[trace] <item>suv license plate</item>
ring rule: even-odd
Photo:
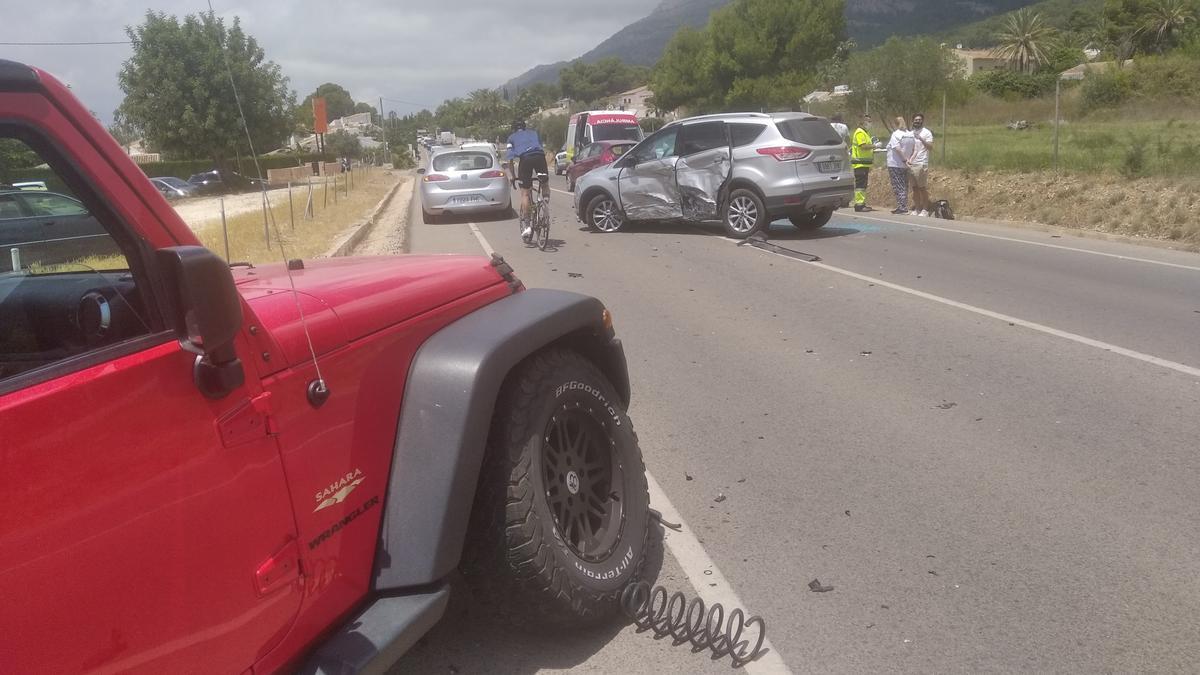
[[[825,173],[831,173],[840,172],[842,169],[843,163],[839,161],[826,161],[824,162],[817,162],[818,170]]]

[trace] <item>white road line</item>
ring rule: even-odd
[[[478,227],[475,222],[468,223],[470,229],[481,245],[486,254],[490,257],[495,254],[495,252]]]
[[[934,302],[1026,328],[1168,369],[1187,375],[1200,378],[1200,368],[1190,366],[1051,327],[978,307],[843,269],[819,262],[805,264]],[[763,253],[777,255],[768,251]]]
[[[646,470],[646,475],[651,506],[660,512],[665,520],[681,525],[680,532],[666,531],[664,539],[666,545],[687,576],[697,594],[709,606],[716,602],[721,603],[728,612],[741,607],[749,617],[752,613],[743,604],[727,580],[708,555],[697,538],[670,501],[654,477]],[[763,642],[763,656],[743,668],[745,672],[757,675],[791,674],[791,672],[768,639]],[[468,224],[487,255],[491,256],[494,251],[474,222]]]
[[[552,192],[556,192],[564,195],[571,196],[573,195],[573,193],[568,191],[560,190],[555,188],[551,188]]]
[[[849,218],[860,218],[874,221],[978,237],[1047,248],[1074,252],[1134,262],[1138,262],[1194,271],[1200,271],[1200,266],[1193,266],[1156,260],[1090,250],[1050,243],[1031,241],[1023,239],[924,224],[907,220],[896,220],[859,214],[850,215],[844,215]]]
[[[710,607],[715,603],[720,603],[728,612],[735,608],[741,608],[751,615],[730,584],[709,556],[691,529],[666,496],[661,487],[647,470],[646,474],[651,506],[662,514],[664,520],[681,525],[680,532],[666,530],[664,540],[666,545],[687,576],[693,587],[706,606]],[[763,644],[763,656],[743,668],[747,673],[791,673],[780,655],[767,638]]]

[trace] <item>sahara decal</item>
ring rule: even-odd
[[[348,497],[366,478],[360,469],[356,469],[333,483],[322,491],[315,493],[315,498],[317,505],[313,512],[317,512],[345,501]]]

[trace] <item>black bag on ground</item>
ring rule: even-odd
[[[934,209],[934,213],[935,217],[947,220],[955,220],[954,213],[949,202],[943,199],[935,202]]]

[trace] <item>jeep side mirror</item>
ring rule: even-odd
[[[214,399],[223,398],[244,383],[244,371],[233,344],[243,322],[241,300],[228,264],[206,248],[198,246],[177,246],[159,250],[157,254],[173,309],[170,319],[181,347],[198,356],[194,370],[195,384],[205,396]]]

